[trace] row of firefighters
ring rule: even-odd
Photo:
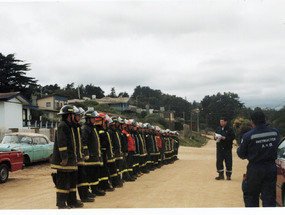
[[[177,158],[179,143],[177,132],[168,130],[161,130],[158,126],[153,126],[148,123],[138,123],[134,120],[128,120],[115,116],[109,117],[107,114],[90,110],[85,111],[81,108],[69,105],[63,106],[58,114],[63,117],[56,131],[51,168],[56,169],[57,173],[52,173],[52,177],[56,187],[56,204],[59,209],[83,207],[83,202],[94,202],[94,197],[106,195],[106,191],[113,191],[115,188],[122,187],[125,181],[134,181],[140,176],[161,167],[163,165],[173,163]],[[85,123],[81,126],[80,122],[81,118],[85,118]],[[77,200],[76,193],[77,188],[80,200]]]

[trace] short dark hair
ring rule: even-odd
[[[222,116],[221,115],[220,120],[228,121],[228,118],[226,116]]]
[[[260,110],[253,112],[251,115],[251,119],[255,125],[258,125],[265,124],[265,114],[261,111]]]

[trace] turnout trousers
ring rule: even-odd
[[[99,181],[100,170],[101,166],[91,165],[90,166],[86,166],[86,170],[88,178],[88,183],[93,193],[98,189]]]
[[[232,150],[231,148],[229,149],[217,149],[217,152],[216,157],[217,157],[216,161],[216,165],[217,171],[219,174],[223,174],[224,172],[224,166],[223,162],[225,161],[226,171],[226,175],[230,177],[232,174]]]
[[[56,181],[56,188],[57,200],[56,205],[59,207],[63,207],[67,205],[72,205],[76,204],[77,200],[76,199],[76,193],[77,175],[77,171],[67,172],[62,171],[58,170],[57,172]]]
[[[86,166],[82,165],[78,165],[78,170],[77,185],[78,193],[80,197],[81,201],[82,199],[86,199],[88,196],[89,183],[88,182],[88,176],[86,170],[87,169]]]
[[[247,168],[246,179],[242,182],[242,187],[244,202],[246,207],[259,207],[259,198],[261,195],[262,205],[264,207],[276,207],[276,188],[277,172],[276,167],[274,163],[266,164],[249,164]]]

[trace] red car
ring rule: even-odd
[[[11,151],[7,152],[0,152],[0,183],[5,183],[8,179],[9,175],[9,171],[13,172],[18,170],[23,169],[23,153],[20,151]]]
[[[277,175],[276,192],[276,200],[277,204],[284,207],[285,205],[285,139],[283,139],[281,143],[280,143],[278,147],[276,163],[277,169]]]

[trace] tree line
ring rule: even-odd
[[[20,91],[28,100],[33,95],[40,97],[51,95],[56,95],[65,97],[69,99],[76,99],[86,97],[90,98],[95,95],[98,99],[108,96],[113,98],[120,97],[131,97],[130,102],[131,104],[144,109],[147,106],[158,111],[162,106],[166,112],[170,111],[174,112],[176,120],[178,120],[173,129],[182,131],[184,123],[193,125],[193,122],[199,122],[200,129],[214,130],[219,124],[219,120],[221,116],[226,116],[234,127],[238,134],[243,126],[250,125],[250,114],[256,109],[262,109],[258,107],[254,109],[246,107],[240,100],[238,94],[231,92],[218,93],[214,95],[207,95],[199,102],[193,101],[192,103],[183,98],[161,92],[161,90],[152,89],[148,86],[136,86],[132,95],[130,96],[125,92],[121,92],[117,95],[114,86],[111,90],[109,94],[105,95],[105,92],[98,86],[96,86],[91,83],[84,86],[83,84],[77,86],[73,83],[69,83],[64,87],[61,88],[57,83],[49,85],[42,86],[38,84],[36,79],[32,77],[28,77],[26,74],[30,69],[31,64],[15,58],[15,54],[9,54],[6,56],[0,53],[0,92],[5,92]],[[285,136],[285,107],[279,110],[271,109],[263,109],[266,115],[268,124],[279,129],[282,136]],[[141,119],[155,120],[159,124],[168,124],[164,120],[156,116],[147,116],[147,112],[136,117]]]

